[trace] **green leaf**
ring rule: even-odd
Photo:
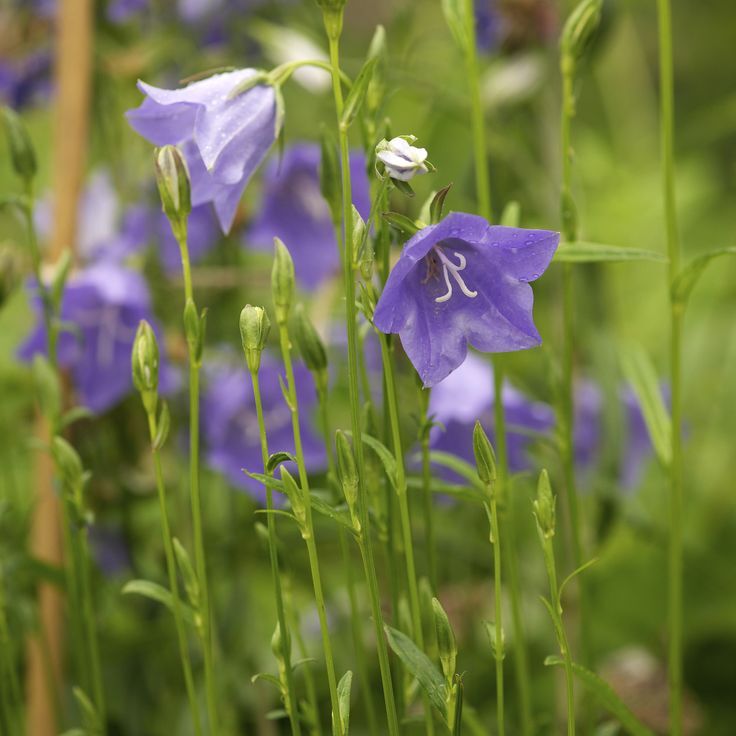
[[[437,224],[442,218],[445,200],[452,186],[452,182],[436,193],[432,199],[429,210],[430,214],[430,224]]]
[[[194,610],[199,610],[199,585],[197,576],[186,549],[175,536],[172,541],[176,560],[178,566],[184,583],[185,592],[190,603]]]
[[[438,710],[445,720],[447,719],[446,696],[446,688],[443,676],[439,670],[423,652],[416,646],[412,640],[400,631],[385,624],[384,627],[390,647],[400,659],[411,675],[415,677],[417,681],[428,697],[433,706]]]
[[[352,680],[353,674],[349,669],[340,680],[337,686],[337,691],[339,711],[339,715],[342,727],[342,732],[347,736],[349,732],[350,714],[350,701]]]
[[[686,265],[675,278],[671,290],[673,300],[684,307],[687,303],[694,287],[697,283],[705,269],[711,261],[725,255],[736,255],[736,247],[725,247],[707,253],[696,258]]]
[[[573,663],[572,668],[576,677],[601,703],[611,714],[615,716],[632,736],[655,736],[654,732],[641,723],[628,707],[605,681],[596,674],[581,665]],[[551,656],[546,658],[545,665],[550,666],[565,666],[564,660],[558,656]]]
[[[468,481],[470,485],[484,495],[484,488],[478,476],[477,470],[474,466],[450,453],[436,450],[430,450],[430,462],[437,465],[450,469]]]
[[[460,499],[477,503],[482,503],[484,500],[478,491],[467,487],[466,485],[445,483],[433,478],[430,488],[431,493],[447,495]],[[420,490],[424,487],[422,479],[417,477],[411,477],[407,479],[407,486],[411,489],[415,489]]]
[[[296,457],[292,454],[284,451],[280,451],[270,455],[266,465],[266,474],[272,474],[281,463],[288,462],[297,462]]]
[[[59,415],[61,407],[61,392],[58,377],[46,356],[36,354],[33,359],[31,371],[41,411],[48,419]]]
[[[128,582],[122,589],[122,594],[136,594],[158,602],[165,606],[171,611],[173,611],[173,598],[170,591],[158,584],[150,581],[138,579]],[[192,608],[180,601],[180,607],[184,617],[188,623],[193,623],[195,619]]]
[[[511,201],[504,207],[499,224],[503,226],[514,227],[519,227],[521,215],[521,208],[518,201]]]
[[[402,214],[394,212],[384,212],[382,216],[390,225],[397,229],[408,238],[411,237],[421,229],[414,220]]]
[[[273,684],[281,693],[282,687],[280,680],[275,676],[269,673],[257,673],[251,677],[251,683],[254,683],[258,681],[264,681]]]
[[[153,444],[153,449],[157,451],[161,449],[164,445],[168,436],[170,429],[170,414],[167,402],[163,400],[156,427],[156,435]]]
[[[83,713],[88,728],[82,732],[90,735],[88,736],[97,736],[102,734],[103,730],[99,715],[95,706],[85,692],[79,687],[73,687],[73,693],[74,697],[78,702]]]
[[[61,419],[60,422],[60,427],[63,429],[82,419],[88,419],[95,416],[93,412],[87,408],[82,406],[77,406],[67,411]]]
[[[567,576],[562,583],[559,588],[558,596],[561,597],[564,589],[568,582],[569,582],[577,576],[597,562],[599,558],[596,557],[589,560],[580,566]]]
[[[467,52],[470,46],[471,41],[468,37],[467,32],[467,24],[465,16],[465,4],[464,0],[442,0],[441,4],[445,20],[454,39],[457,44],[463,52]]]
[[[671,438],[672,428],[669,413],[663,401],[658,378],[656,371],[649,357],[641,347],[632,347],[623,351],[621,359],[623,372],[635,392],[643,414],[650,438],[660,462],[665,466],[669,466],[671,459]]]
[[[574,243],[564,243],[558,247],[554,257],[554,261],[576,263],[609,262],[640,261],[646,261],[662,263],[666,263],[668,259],[663,255],[657,252],[643,249],[623,247],[578,241]]]
[[[336,509],[324,500],[312,492],[310,495],[312,509],[315,511],[352,530],[353,526],[349,514]]]
[[[364,99],[378,59],[377,57],[367,59],[355,80],[346,98],[341,119],[341,125],[348,128],[359,111]]]
[[[394,489],[398,489],[397,470],[396,461],[393,454],[383,443],[366,433],[362,433],[362,440],[367,446],[371,448],[382,462],[385,471]]]

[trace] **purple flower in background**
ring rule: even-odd
[[[502,20],[497,5],[497,0],[474,0],[474,6],[476,41],[479,50],[485,52],[489,52],[497,46],[499,41]]]
[[[124,23],[130,20],[136,15],[150,7],[150,0],[112,0],[108,3],[107,10],[107,14],[108,20],[113,23]]]
[[[423,228],[407,242],[397,263],[391,272],[375,310],[374,325],[383,333],[399,333],[405,351],[427,387],[436,385],[464,362],[469,344],[483,352],[507,352],[539,346],[541,339],[532,318],[533,294],[528,282],[536,280],[549,265],[559,241],[559,233],[543,230],[532,230],[490,225],[483,217],[462,213],[451,213],[439,223]]]
[[[322,196],[319,179],[320,149],[316,143],[298,143],[287,148],[281,160],[273,160],[265,171],[263,200],[257,215],[248,231],[247,242],[257,248],[272,251],[274,237],[278,237],[286,243],[294,260],[296,277],[305,289],[314,289],[339,268],[340,259],[333,223],[328,206]],[[356,150],[350,157],[350,163],[354,203],[364,220],[368,217],[370,206],[369,182],[365,168],[365,156]]]
[[[15,109],[19,109],[48,102],[53,89],[52,72],[52,59],[51,50],[43,49],[29,53],[23,58],[11,60],[7,59],[0,60],[0,102],[6,104]]]
[[[480,420],[491,441],[495,443],[495,428],[494,413],[495,399],[492,368],[489,363],[471,352],[462,365],[432,389],[429,410],[434,419],[444,425],[445,429],[433,427],[430,440],[433,449],[446,451],[474,465],[472,434],[475,421]],[[554,426],[554,411],[544,403],[530,400],[508,383],[504,383],[502,395],[507,434],[507,453],[509,468],[514,473],[530,467],[529,448],[535,437],[547,434]],[[449,480],[456,481],[458,476],[444,468],[437,471]]]
[[[73,326],[61,334],[58,347],[59,364],[71,373],[73,383],[81,403],[95,413],[101,413],[112,407],[131,392],[133,386],[130,365],[130,356],[137,327],[141,319],[146,319],[153,324],[148,287],[140,274],[110,262],[100,262],[80,271],[71,278],[64,291],[61,308],[61,320]],[[41,318],[40,303],[37,298],[35,307],[39,317],[37,326],[18,351],[21,360],[30,360],[37,353],[45,354],[47,337]],[[164,394],[175,386],[175,377],[162,356],[158,386]]]
[[[221,240],[217,221],[212,206],[208,203],[193,207],[190,214],[187,225],[188,237],[188,249],[191,263],[197,263]],[[158,242],[160,249],[160,257],[167,273],[175,273],[181,270],[181,259],[179,247],[167,218],[160,209],[157,213],[158,227]]]
[[[241,363],[210,365],[206,368],[206,388],[202,403],[203,435],[208,463],[227,478],[232,485],[245,490],[261,503],[265,500],[264,486],[242,472],[243,467],[252,472],[263,472],[259,431],[250,375]],[[259,375],[265,422],[270,451],[294,451],[290,412],[283,398],[278,378],[284,372],[274,358],[264,352]],[[325,459],[323,443],[305,420],[316,401],[316,395],[311,374],[303,365],[297,364],[294,369],[302,426],[302,440],[307,470],[318,470],[324,467]]]
[[[222,230],[228,232],[232,225],[240,198],[250,178],[274,142],[278,133],[276,92],[271,85],[259,84],[231,98],[229,93],[258,73],[252,69],[243,69],[214,75],[178,90],[164,90],[139,81],[138,86],[147,96],[139,107],[126,113],[127,118],[134,130],[157,146],[171,144],[180,145],[189,166],[192,188],[192,205],[213,202]]]

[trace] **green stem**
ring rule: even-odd
[[[398,402],[393,365],[388,345],[388,336],[380,333],[381,351],[386,380],[387,400],[394,455],[396,462],[396,487],[399,506],[399,512],[405,557],[411,619],[414,639],[420,650],[424,650],[424,639],[421,621],[421,613],[412,536],[411,519],[399,421]],[[428,734],[434,734],[434,724],[428,698],[424,697],[426,730]]]
[[[436,546],[434,528],[434,508],[431,487],[430,440],[429,429],[426,425],[429,419],[428,414],[431,389],[420,389],[420,401],[422,402],[423,418],[422,434],[420,438],[422,465],[422,482],[423,508],[428,575],[433,592],[437,593],[437,569]]]
[[[200,711],[193,680],[190,657],[182,611],[177,578],[177,569],[169,521],[166,498],[166,493],[159,450],[153,446],[157,432],[155,412],[149,412],[148,417],[149,434],[152,445],[152,452],[161,520],[162,536],[165,554],[169,586],[172,597],[173,616],[177,633],[182,670],[196,735],[201,736],[202,732]]]
[[[501,552],[501,541],[499,529],[496,495],[494,489],[489,489],[491,495],[490,502],[491,532],[493,549],[495,622],[495,637],[496,685],[497,715],[497,727],[499,736],[503,736],[505,732],[504,703],[504,685],[503,656],[504,651],[502,617]]]
[[[498,471],[496,487],[501,508],[502,536],[507,552],[504,556],[507,572],[515,646],[514,667],[517,688],[519,695],[519,712],[522,736],[532,736],[534,728],[531,701],[531,685],[529,673],[528,654],[522,616],[515,539],[515,531],[513,513],[513,500],[510,493],[507,444],[507,437],[503,399],[504,372],[499,360],[494,365],[494,422]]]
[[[200,614],[202,622],[202,642],[205,676],[205,683],[208,719],[211,736],[215,736],[219,733],[216,691],[214,678],[213,643],[210,602],[205,550],[203,535],[203,517],[200,490],[199,455],[199,394],[200,362],[189,335],[187,335],[189,350],[189,406],[190,410],[189,439],[190,463],[190,495],[195,558],[195,565],[201,596]],[[194,303],[186,224],[181,222],[179,227],[173,230],[179,245],[185,291],[185,304]]]
[[[337,694],[337,681],[328,624],[312,518],[311,495],[302,444],[298,401],[291,357],[291,346],[286,323],[279,323],[280,345],[286,373],[293,433],[302,497],[305,505],[306,527],[302,532],[306,543],[311,575],[320,625],[327,672],[332,712],[332,732],[338,736],[343,736],[342,724],[339,714],[339,700]]]
[[[669,269],[671,338],[670,345],[672,421],[670,479],[670,528],[668,561],[669,657],[668,673],[670,696],[670,734],[679,736],[683,733],[682,712],[683,669],[682,654],[683,624],[683,546],[682,517],[683,495],[682,416],[682,398],[681,375],[683,314],[681,305],[673,298],[671,286],[679,273],[681,252],[679,241],[675,193],[674,147],[674,97],[671,5],[669,0],[658,0],[660,71],[660,109],[662,172],[662,189],[664,198]]]
[[[487,163],[487,155],[485,133],[485,123],[480,90],[478,57],[477,52],[475,25],[475,12],[473,0],[465,0],[464,14],[467,26],[466,31],[467,46],[465,56],[470,95],[476,187],[479,214],[489,221],[492,213],[490,187]]]
[[[376,711],[368,671],[365,647],[363,639],[357,595],[350,559],[349,549],[344,529],[340,525],[338,532],[341,555],[343,560],[350,608],[351,629],[357,664],[358,675],[360,679],[365,701],[370,733],[374,736],[378,733]],[[324,440],[327,448],[328,468],[328,475],[337,481],[336,464],[332,440],[331,427],[327,389],[325,385],[320,387],[318,379],[318,401],[321,415]]]
[[[313,736],[322,736],[322,729],[319,714],[318,700],[316,690],[313,673],[310,667],[302,667],[307,699],[311,707],[314,718],[311,732]],[[310,654],[307,648],[299,626],[299,619],[296,612],[291,606],[292,622],[292,629],[296,641],[297,649],[301,658],[305,660],[309,658]]]
[[[289,629],[285,613],[279,568],[277,543],[276,522],[273,512],[273,491],[267,484],[266,493],[267,525],[268,531],[270,563],[276,603],[277,619],[280,629],[283,642],[287,642],[281,654],[284,661],[286,684],[286,707],[289,718],[293,736],[300,736],[301,732],[291,661],[291,653]],[[264,472],[268,473],[267,468],[269,454],[258,371],[252,371],[251,375],[255,406],[257,415]]]
[[[359,481],[358,507],[361,525],[361,537],[360,546],[368,588],[380,667],[389,735],[399,736],[399,730],[382,612],[370,531],[371,525],[367,492],[365,485],[365,464],[363,444],[361,440],[361,424],[358,373],[358,347],[356,315],[354,274],[351,249],[352,235],[352,199],[348,137],[347,130],[341,123],[344,103],[340,79],[339,48],[339,34],[326,19],[325,24],[329,41],[330,62],[332,67],[332,82],[340,146],[342,181],[343,227],[341,251],[346,308],[346,316],[348,343],[348,368],[351,426],[354,442]]]
[[[24,733],[22,695],[14,660],[14,649],[11,641],[6,613],[4,571],[0,565],[0,658],[0,692],[3,711],[7,719],[7,733]]]

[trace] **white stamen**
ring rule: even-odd
[[[454,255],[459,259],[457,264],[452,263],[438,246],[434,246],[434,250],[443,265],[443,274],[447,288],[447,292],[434,300],[438,303],[442,303],[448,301],[451,297],[453,293],[453,288],[449,276],[451,275],[460,288],[463,294],[470,298],[475,298],[478,291],[470,290],[465,283],[459,272],[465,269],[467,262],[465,256],[461,253],[454,251]]]

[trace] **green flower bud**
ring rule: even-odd
[[[602,12],[603,0],[583,0],[570,15],[564,26],[561,37],[561,46],[563,57],[567,56],[575,61],[583,60],[599,28]]]
[[[181,234],[176,230],[186,219],[191,211],[191,189],[189,172],[184,157],[175,145],[166,145],[155,150],[155,166],[156,180],[162,204],[162,209],[170,221],[177,237]]]
[[[360,523],[357,511],[357,506],[359,491],[359,478],[352,448],[349,441],[344,433],[338,429],[336,433],[336,443],[339,479],[349,508],[355,531],[360,531]]]
[[[203,338],[202,331],[202,321],[193,300],[190,297],[185,304],[183,316],[185,335],[190,352],[196,361],[198,355],[201,355]]]
[[[505,659],[505,633],[502,627],[500,633],[500,642],[498,639],[495,622],[486,622],[486,630],[494,656],[495,660],[501,660]]]
[[[277,621],[271,640],[271,649],[276,659],[281,662],[285,660],[285,654],[290,651],[290,645],[288,633],[287,631],[285,635],[282,634],[280,623]]]
[[[136,388],[140,393],[156,392],[158,387],[159,352],[155,334],[150,324],[145,320],[141,320],[136,335],[133,346],[131,358],[133,381]]]
[[[347,0],[315,0],[322,11],[324,23],[328,37],[334,40],[339,39],[342,31],[343,14],[345,5]]]
[[[433,597],[432,604],[434,623],[437,637],[438,649],[443,672],[448,683],[452,682],[456,670],[457,648],[455,637],[447,615],[438,599]]]
[[[547,538],[551,538],[555,533],[555,498],[552,491],[548,474],[546,470],[542,470],[539,478],[537,490],[537,498],[533,503],[534,512],[539,532],[542,537]]]
[[[77,452],[69,442],[60,436],[53,437],[52,448],[52,455],[66,487],[75,492],[79,487],[83,480],[84,472],[81,460]]]
[[[10,151],[11,161],[16,174],[29,185],[37,173],[37,161],[35,151],[25,126],[20,117],[11,109],[3,106],[2,111],[3,121]]]
[[[248,368],[251,374],[256,374],[260,368],[261,356],[270,332],[271,324],[267,314],[263,307],[247,304],[241,312],[239,324],[242,344]]]
[[[303,538],[306,539],[311,535],[307,524],[307,512],[301,490],[294,479],[285,467],[281,465],[280,470],[285,492],[289,500],[301,532]]]
[[[295,319],[293,335],[296,345],[307,368],[314,373],[319,373],[325,371],[327,367],[327,357],[324,345],[320,336],[304,310],[303,305],[299,303],[295,310]]]
[[[473,449],[479,478],[487,487],[491,488],[495,482],[496,478],[496,464],[494,451],[489,439],[480,422],[476,421],[473,433]]]
[[[277,323],[282,326],[287,322],[292,303],[295,286],[294,264],[287,247],[279,238],[274,238],[274,261],[272,271],[272,295]]]

